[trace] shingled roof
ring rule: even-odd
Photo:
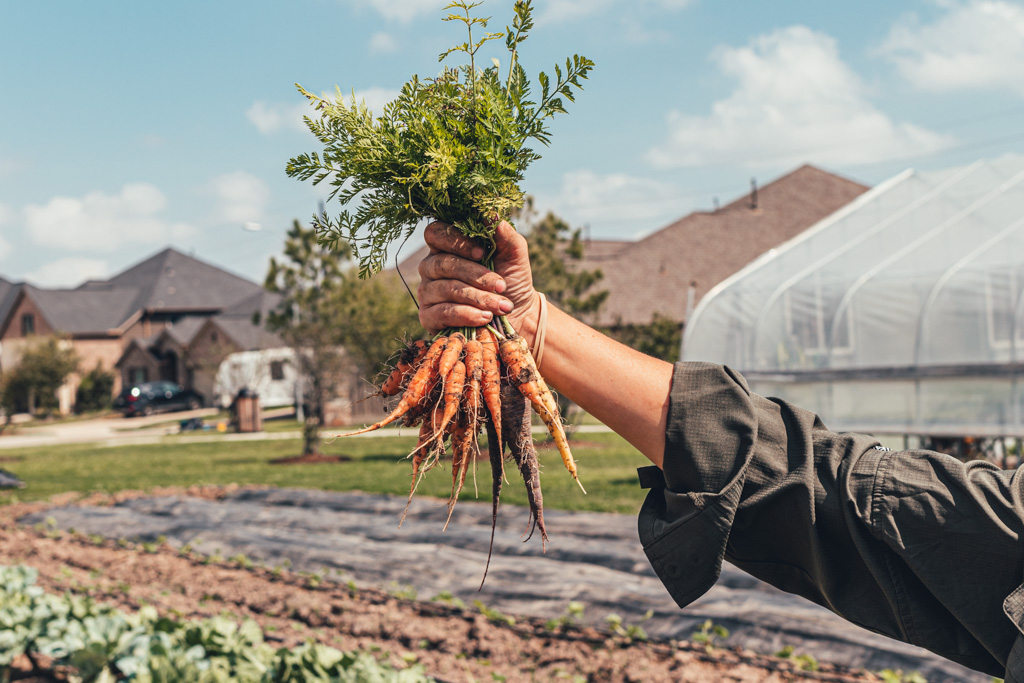
[[[132,289],[137,293],[132,305],[133,310],[145,310],[208,311],[221,310],[261,291],[262,286],[171,248],[168,248],[103,282],[87,282],[77,289],[92,292],[118,288]]]
[[[124,288],[110,288],[97,291],[91,291],[60,289],[44,289],[25,284],[23,288],[25,296],[30,297],[51,328],[67,334],[87,334],[94,333],[105,334],[121,325],[134,311],[133,302],[137,294],[135,290]]]
[[[0,278],[0,326],[2,326],[14,305],[23,285],[13,283],[1,277]]]
[[[687,315],[688,291],[692,282],[694,287],[693,305],[711,288],[762,254],[794,237],[868,190],[867,186],[808,165],[804,166],[757,189],[755,206],[752,195],[746,195],[715,211],[693,213],[638,241],[621,245],[617,252],[593,241],[585,251],[586,257],[577,267],[583,269],[600,269],[604,276],[596,288],[608,290],[609,296],[598,323],[604,325],[648,323],[656,313],[681,323]]]

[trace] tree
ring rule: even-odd
[[[111,407],[113,398],[112,394],[115,381],[115,376],[113,372],[105,370],[98,363],[91,371],[83,377],[76,392],[75,411],[80,413],[103,410]]]
[[[602,331],[618,341],[645,354],[673,363],[678,360],[681,344],[683,325],[659,313],[655,313],[651,322],[646,324],[636,324],[628,325],[618,324]]]
[[[403,336],[419,328],[417,309],[413,299],[401,281],[397,271],[387,271],[379,273],[369,279],[356,278],[354,269],[347,269],[345,273],[343,284],[334,297],[335,302],[333,314],[336,327],[348,355],[363,377],[370,377],[378,373],[400,346]]]
[[[368,279],[360,279],[350,251],[343,241],[336,250],[318,243],[315,228],[304,229],[297,220],[288,234],[283,261],[272,259],[265,283],[266,288],[283,296],[280,306],[268,315],[267,327],[281,335],[294,350],[308,411],[304,428],[304,454],[316,454],[319,447],[319,429],[323,425],[325,404],[331,399],[344,375],[354,371],[365,377],[373,376],[395,351],[403,334],[418,328],[417,311],[413,300],[395,273],[385,272]]]
[[[542,220],[532,223],[528,234],[529,252],[535,287],[562,310],[582,321],[593,324],[608,297],[608,291],[594,289],[602,279],[604,274],[599,270],[580,270],[577,263],[584,258],[584,245],[581,228],[573,229],[563,220],[550,211]],[[527,200],[522,214],[529,223],[532,212],[532,200]]]
[[[335,296],[343,283],[342,265],[351,256],[344,242],[338,242],[338,249],[329,249],[318,242],[315,228],[306,229],[296,220],[287,234],[283,260],[272,258],[264,285],[267,290],[283,295],[279,307],[268,313],[266,324],[269,329],[278,333],[294,350],[306,411],[303,429],[304,442],[303,455],[318,454],[320,441],[319,431],[324,422],[324,412],[327,401],[334,397],[335,389],[346,366],[345,358],[340,349],[341,340],[334,313]]]
[[[6,375],[0,395],[0,401],[8,417],[15,412],[51,414],[59,408],[57,392],[69,375],[77,370],[79,360],[72,347],[57,337],[49,337],[25,349],[18,364]]]

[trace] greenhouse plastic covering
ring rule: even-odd
[[[757,393],[784,398],[819,413],[832,428],[899,433],[1023,435],[1021,375],[1024,343],[1024,157],[1008,156],[939,172],[920,173],[909,170],[881,184],[779,248],[769,252],[709,292],[691,316],[683,342],[683,359],[720,362],[741,371]]]

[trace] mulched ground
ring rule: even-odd
[[[22,526],[14,521],[23,515],[74,501],[76,496],[65,496],[47,503],[15,504],[0,509],[0,564],[27,564],[39,570],[39,584],[47,591],[84,593],[132,611],[147,603],[177,617],[205,617],[226,613],[259,621],[271,643],[291,646],[311,638],[342,649],[372,649],[399,666],[404,661],[418,661],[441,682],[503,680],[513,682],[571,680],[650,683],[685,681],[699,682],[820,680],[827,681],[879,681],[874,674],[822,664],[817,672],[801,671],[798,662],[737,649],[711,648],[685,641],[632,641],[592,627],[548,629],[540,619],[517,618],[514,624],[502,623],[471,607],[403,599],[383,591],[351,587],[315,576],[208,560],[198,555],[182,553],[170,547],[135,546],[91,539],[79,534]],[[160,490],[146,495],[181,495],[216,498],[238,489],[230,487],[198,487],[186,490]],[[79,502],[93,505],[144,496],[134,491],[112,497],[92,496]]]

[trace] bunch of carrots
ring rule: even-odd
[[[409,495],[410,502],[423,475],[451,454],[452,488],[448,504],[448,520],[464,484],[470,465],[480,458],[479,435],[486,430],[492,477],[492,551],[500,491],[504,477],[505,449],[525,481],[530,512],[527,540],[538,529],[544,546],[548,538],[544,523],[538,459],[531,432],[531,409],[539,414],[558,449],[565,467],[583,490],[553,394],[541,376],[527,343],[503,317],[496,326],[443,331],[431,341],[418,340],[409,344],[401,351],[397,364],[379,388],[378,396],[401,398],[384,420],[341,437],[369,432],[399,421],[406,426],[419,426],[418,442],[412,453],[412,482]]]

